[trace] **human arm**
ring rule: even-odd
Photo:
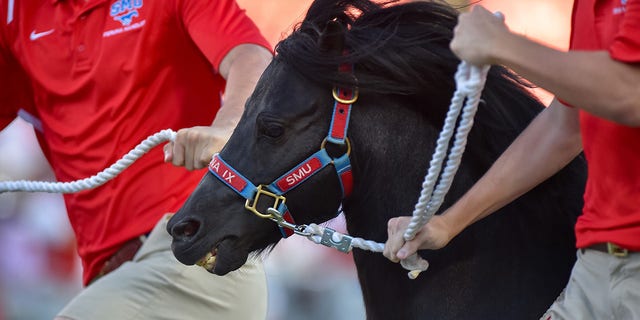
[[[3,75],[9,75],[12,73],[6,60],[5,56],[0,49],[0,72],[3,76],[0,79],[0,131],[5,128],[8,124],[14,120],[17,115],[16,105],[9,102],[13,97],[11,91],[6,89],[10,83],[9,78]]]
[[[545,180],[561,169],[580,153],[582,147],[577,109],[566,107],[555,99],[549,107],[542,111],[496,161],[476,184],[452,206],[440,215],[436,215],[420,229],[413,240],[405,242],[403,235],[411,217],[397,217],[388,221],[388,239],[385,245],[384,256],[393,261],[403,259],[414,253],[419,249],[439,249],[447,245],[451,240],[468,226],[496,211]]]
[[[190,170],[204,168],[210,161],[213,153],[220,151],[231,134],[243,112],[245,102],[252,92],[260,76],[272,58],[269,44],[260,33],[259,29],[234,0],[209,1],[205,0],[176,0],[176,9],[189,36],[204,56],[210,62],[214,72],[226,79],[223,100],[212,123],[208,126],[198,126],[179,130],[174,143],[170,143],[165,146],[165,161],[178,166],[184,166]]]
[[[496,17],[481,6],[475,6],[471,12],[460,14],[458,25],[454,31],[454,38],[451,43],[451,48],[458,57],[475,65],[496,64],[504,65],[535,84],[553,93],[561,99],[594,115],[629,126],[640,126],[640,91],[636,88],[640,80],[640,65],[621,62],[613,59],[608,51],[575,51],[563,52],[543,45],[510,31],[501,19]]]
[[[0,76],[0,101],[0,130],[4,129],[16,116],[16,109],[10,105],[8,101],[13,98],[11,91],[5,88],[12,82],[8,80],[11,75],[10,61],[9,51],[7,47],[7,42],[5,34],[6,30],[6,26],[3,26],[0,30]],[[0,6],[0,19],[6,18],[8,22],[8,12],[6,12],[4,6]]]
[[[182,129],[177,132],[175,142],[166,144],[164,148],[165,154],[165,162],[170,162],[177,166],[184,166],[189,170],[204,168],[210,161],[212,155],[223,147],[233,131],[243,112],[245,103],[252,92],[260,76],[271,60],[272,53],[264,47],[253,44],[242,44],[232,49],[222,60],[219,68],[221,76],[226,79],[225,93],[223,102],[211,126],[199,126]]]
[[[16,118],[20,109],[33,110],[34,108],[33,95],[29,78],[16,59],[6,44],[5,35],[1,32],[7,30],[0,30],[0,132]]]

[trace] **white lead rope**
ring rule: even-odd
[[[73,193],[84,190],[95,188],[102,185],[119,174],[155,146],[167,141],[173,141],[177,133],[170,129],[166,129],[148,137],[122,158],[108,168],[88,178],[78,180],[70,182],[26,181],[28,180],[10,181],[0,181],[0,194],[6,192],[16,192],[20,191],[33,192],[64,193]]]
[[[443,128],[437,141],[437,145],[430,163],[430,167],[423,183],[419,199],[415,206],[411,220],[404,234],[405,241],[409,241],[415,238],[416,233],[425,225],[438,210],[443,202],[461,162],[462,155],[466,146],[468,135],[473,125],[474,119],[490,66],[477,67],[464,62],[461,62],[455,75],[456,87]],[[409,277],[413,279],[428,267],[428,263],[417,254],[415,253],[400,262],[404,268],[410,270]],[[447,151],[451,138],[455,134],[454,142],[447,157]],[[415,269],[407,268],[406,264],[420,267]],[[444,170],[441,169],[446,157],[447,161]]]
[[[414,210],[412,219],[404,235],[406,241],[413,239],[420,228],[428,222],[441,205],[459,166],[466,143],[468,134],[473,124],[473,118],[476,113],[481,94],[485,84],[489,66],[485,66],[481,68],[461,62],[455,75],[456,87],[445,121],[444,127],[438,139],[437,144],[428,172],[422,185],[423,189]],[[101,186],[119,174],[151,149],[161,143],[174,140],[177,133],[170,129],[166,129],[148,137],[122,158],[108,168],[91,177],[70,182],[29,181],[25,180],[13,181],[0,181],[0,193],[23,191],[29,192],[72,193]],[[385,244],[359,238],[353,238],[334,231],[331,234],[333,245],[342,243],[344,239],[349,238],[349,242],[344,249],[348,251],[353,247],[375,252],[383,252]],[[410,271],[408,275],[411,279],[415,279],[421,272],[427,270],[429,263],[416,254],[401,261],[401,266]],[[309,234],[307,238],[315,243],[327,245],[323,240],[326,229],[314,224],[309,224],[304,231]],[[447,151],[450,140],[455,131],[454,143],[449,153],[445,168],[441,171],[444,160],[447,156]],[[456,130],[456,124],[462,111],[462,116]]]
[[[437,145],[430,163],[430,167],[423,183],[419,199],[415,206],[412,219],[404,235],[406,241],[412,240],[420,228],[429,221],[429,220],[440,207],[451,185],[460,164],[463,152],[466,146],[468,135],[473,125],[474,118],[487,77],[489,66],[485,66],[481,68],[462,62],[459,66],[455,76],[457,87],[447,114],[443,128],[437,141]],[[455,134],[454,142],[447,157],[447,151],[451,137]],[[444,159],[447,158],[446,167],[442,170]],[[457,128],[458,117],[460,119]]]

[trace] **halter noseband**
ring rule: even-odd
[[[269,219],[277,223],[284,238],[288,237],[295,233],[307,236],[304,230],[305,226],[296,225],[292,215],[285,204],[286,200],[284,194],[298,186],[328,165],[333,165],[340,182],[343,200],[350,196],[353,186],[353,180],[349,156],[351,148],[347,135],[348,124],[350,116],[352,104],[356,102],[358,97],[357,89],[334,88],[332,92],[335,100],[331,122],[328,135],[322,142],[319,150],[268,185],[261,184],[257,186],[224,161],[219,154],[215,154],[208,167],[212,174],[241,196],[246,199],[245,208],[260,217]],[[345,153],[337,157],[332,157],[325,149],[327,142],[341,146],[346,147]],[[267,209],[267,213],[260,212],[257,207],[258,201],[261,196],[266,196],[273,199],[273,205]],[[341,70],[345,68],[341,65]]]

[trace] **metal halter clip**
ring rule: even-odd
[[[268,218],[273,221],[281,227],[287,228],[292,230],[296,234],[307,237],[313,234],[305,231],[307,225],[299,225],[293,224],[285,220],[282,213],[276,209],[272,208],[267,208],[267,213],[272,216]]]
[[[330,247],[334,248],[344,253],[348,253],[352,248],[351,244],[353,239],[352,237],[347,235],[343,235],[330,228],[325,228],[323,235],[321,239],[321,244]],[[333,237],[335,233],[335,238]]]
[[[295,230],[296,225],[288,222],[285,220],[282,213],[276,209],[272,208],[267,208],[267,213],[271,216],[267,218],[275,222],[280,226],[290,229]]]

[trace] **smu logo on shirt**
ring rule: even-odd
[[[115,28],[110,29],[103,32],[103,37],[106,38],[122,34],[134,30],[142,28],[145,25],[146,21],[142,10],[140,10],[143,6],[143,0],[117,0],[111,4],[110,10],[110,14],[116,22],[120,22],[121,25]],[[133,18],[137,18],[135,22]]]
[[[110,14],[114,20],[118,21],[124,26],[130,25],[134,18],[139,16],[137,9],[142,8],[143,4],[143,0],[119,0],[114,2],[111,6],[110,10]]]

